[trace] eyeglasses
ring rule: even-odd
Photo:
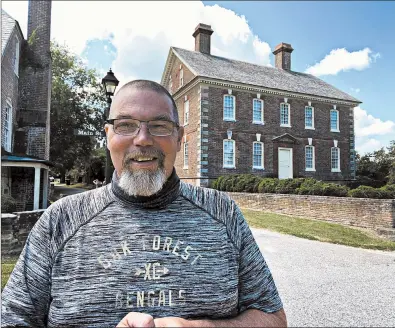
[[[173,133],[175,126],[178,130],[179,126],[180,125],[172,121],[164,120],[154,120],[144,121],[131,118],[121,118],[119,119],[110,119],[106,120],[107,123],[113,125],[113,129],[116,134],[128,136],[137,135],[139,132],[141,127],[141,123],[146,123],[150,134],[154,136],[169,136]]]

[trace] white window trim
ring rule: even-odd
[[[13,110],[12,101],[11,103],[10,99],[6,99],[6,111],[8,107],[9,109],[9,117],[8,124],[7,129],[8,127],[7,143],[4,143],[4,149],[9,152],[13,151],[12,150],[12,130],[13,122],[12,124],[13,118]],[[5,133],[3,136],[4,139],[5,135]]]
[[[309,171],[314,172],[316,171],[315,164],[315,146],[310,145],[306,145],[305,148],[305,171]],[[313,167],[311,168],[307,168],[306,165],[306,149],[307,147],[311,147],[312,149],[312,161]]]
[[[184,84],[184,79],[183,68],[180,69],[179,82],[179,87],[182,87]]]
[[[14,72],[19,78],[19,70],[20,52],[20,42],[17,36],[15,36],[15,41],[16,39],[15,46],[14,64]]]
[[[314,117],[314,107],[312,106],[305,106],[305,129],[314,130],[315,130]],[[306,110],[307,108],[311,108],[312,110],[312,127],[308,126],[306,126]]]
[[[333,132],[340,132],[339,125],[339,111],[335,109],[331,109],[330,112],[330,131]],[[332,129],[331,124],[331,114],[332,112],[336,112],[337,114],[337,129]]]
[[[257,124],[264,125],[264,103],[262,99],[254,98],[252,102],[252,108],[253,106],[252,114],[253,118],[252,122],[253,124]],[[254,101],[259,101],[261,104],[261,121],[255,121],[254,118]]]
[[[186,124],[187,126],[189,122],[189,100],[186,100],[184,103],[184,127]],[[187,107],[187,111],[186,109]],[[187,113],[188,115],[186,115]]]
[[[235,97],[234,95],[226,94],[223,97],[223,120],[226,121],[230,121],[235,122],[236,120],[236,102]],[[232,97],[233,99],[233,118],[225,118],[225,97]]]
[[[291,123],[290,125],[291,119],[291,115],[290,104],[286,103],[287,102],[283,102],[281,103],[280,104],[280,127],[291,127]],[[283,105],[287,105],[288,109],[288,122],[290,123],[286,124],[281,124],[281,106]]]
[[[188,169],[189,165],[189,146],[188,142],[184,142],[183,151],[184,151],[183,168],[184,169]],[[185,149],[187,146],[187,151],[185,151]],[[188,159],[186,162],[186,158]]]
[[[253,169],[262,169],[263,171],[264,167],[264,146],[263,142],[254,141],[253,144],[252,160],[253,164]],[[261,165],[259,166],[254,166],[254,145],[256,144],[260,144],[261,146],[262,152],[262,156]]]
[[[331,164],[330,162],[331,168],[331,172],[341,172],[340,163],[340,148],[338,147],[331,147]],[[338,167],[337,169],[333,169],[332,166],[332,149],[335,149],[333,148],[338,149]]]
[[[173,83],[172,78],[170,75],[169,84],[169,92],[172,93]]]
[[[223,168],[232,168],[232,169],[236,168],[235,161],[235,151],[236,153],[235,141],[231,139],[224,139],[223,142]],[[225,142],[232,142],[233,146],[233,166],[229,165],[225,165],[225,146]]]

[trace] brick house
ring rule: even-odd
[[[51,82],[50,28],[51,18],[51,1],[29,1],[28,18],[28,36],[26,41],[19,25],[20,24],[2,9],[2,20],[1,111],[2,118],[1,131],[2,138],[1,147],[1,195],[10,195],[17,201],[17,211],[24,211],[43,208],[47,208],[49,186],[48,172],[51,164],[49,160],[50,106]]]
[[[197,185],[208,186],[212,180],[222,175],[248,173],[266,177],[290,178],[307,177],[340,182],[355,179],[354,120],[353,108],[362,102],[312,75],[291,71],[291,54],[293,50],[290,44],[280,43],[273,52],[275,56],[275,67],[263,66],[216,56],[210,54],[212,29],[209,25],[199,24],[193,34],[195,41],[195,52],[175,47],[170,48],[161,81],[173,96],[177,105],[181,123],[185,128],[185,134],[180,154],[176,161],[176,170],[181,179]]]

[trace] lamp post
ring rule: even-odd
[[[105,94],[106,92],[107,103],[108,105],[105,111],[104,118],[104,122],[109,116],[110,107],[112,102],[111,96],[113,96],[115,92],[116,87],[118,86],[119,82],[110,68],[110,69],[107,73],[107,74],[102,80],[102,84],[104,88]],[[110,153],[107,147],[107,138],[106,140],[106,155],[105,178],[105,183],[107,184],[110,182],[112,173],[111,171],[110,158]]]

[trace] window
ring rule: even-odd
[[[305,109],[305,128],[308,129],[314,129],[314,108],[310,106],[306,106]]]
[[[4,137],[3,135],[4,141],[4,149],[7,151],[11,152],[12,129],[12,107],[11,102],[7,100],[5,104],[5,108],[4,127]]]
[[[172,78],[170,75],[169,86],[169,91],[171,94],[173,86]]]
[[[332,147],[331,150],[331,171],[334,172],[340,172],[340,149],[336,147]]]
[[[264,168],[263,153],[263,143],[259,142],[254,142],[253,145],[253,168],[262,169]]]
[[[229,139],[223,141],[223,167],[226,168],[235,168],[235,141],[233,140],[229,140]]]
[[[280,126],[290,127],[290,105],[286,103],[281,103],[280,108]]]
[[[188,153],[188,142],[184,142],[184,169],[187,169],[188,167],[189,154]]]
[[[305,170],[308,171],[315,171],[315,150],[314,146],[306,146],[305,149]]]
[[[188,100],[184,102],[184,125],[187,125],[189,121],[189,100]]]
[[[231,95],[225,95],[224,98],[224,105],[223,103],[224,108],[224,112],[223,116],[224,120],[229,120],[234,121],[235,119],[235,97]]]
[[[179,87],[182,87],[184,83],[183,70],[181,67],[180,72],[179,78],[180,80]]]
[[[19,57],[20,45],[19,40],[16,36],[15,38],[15,52],[13,65],[15,74],[18,76],[19,76]]]
[[[256,123],[263,124],[263,101],[259,99],[253,99],[253,123]]]
[[[330,130],[333,132],[339,132],[339,112],[336,110],[332,109],[330,112]]]

